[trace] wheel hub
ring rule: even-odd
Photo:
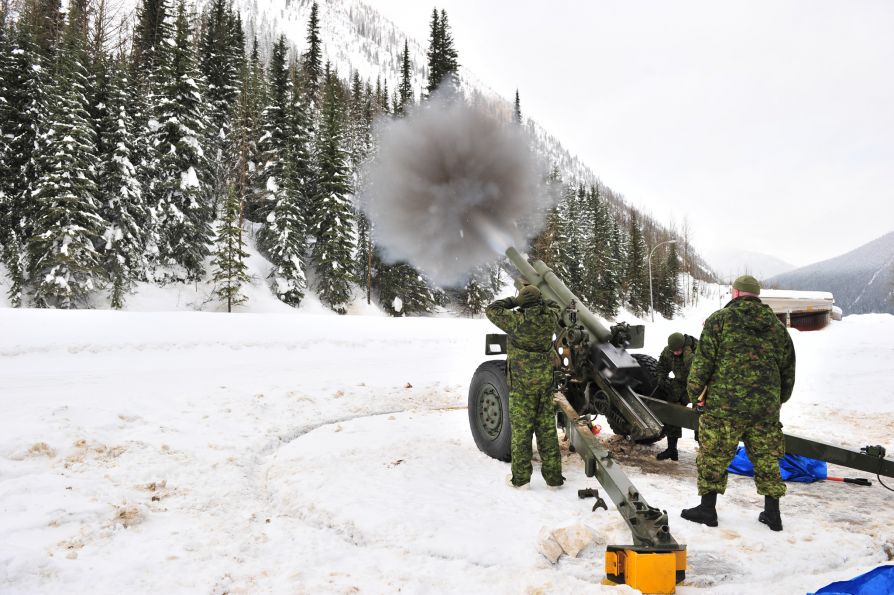
[[[503,417],[502,406],[499,394],[493,385],[487,384],[480,391],[478,397],[478,426],[482,433],[492,440],[496,439],[499,435],[502,427]]]

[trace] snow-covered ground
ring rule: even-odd
[[[566,488],[550,492],[536,472],[529,491],[516,491],[503,484],[509,467],[478,452],[469,433],[466,406],[468,380],[483,356],[483,335],[493,327],[485,320],[278,313],[232,315],[197,312],[36,311],[0,308],[0,593],[393,593],[487,593],[634,592],[628,588],[602,586],[604,544],[629,543],[629,532],[615,510],[591,512],[592,501],[577,500],[577,488],[599,486],[586,478],[576,454],[564,453]],[[762,502],[749,478],[731,477],[727,495],[719,499],[720,528],[712,529],[682,521],[678,510],[695,504],[695,444],[687,430],[679,462],[656,462],[653,457],[663,446],[621,445],[605,431],[630,477],[651,504],[669,510],[674,538],[688,546],[689,572],[678,593],[800,593],[860,573],[894,558],[894,493],[836,483],[792,484],[782,506],[785,531],[775,534],[756,521]],[[850,316],[818,333],[793,333],[799,360],[796,393],[782,412],[787,431],[850,447],[881,443],[894,448],[894,317],[887,315]],[[577,557],[550,564],[538,551],[538,533],[579,524],[589,526],[596,540]],[[682,319],[648,326],[646,351],[656,356],[670,331],[697,334],[706,315],[719,305],[720,298],[705,301]],[[170,294],[154,298],[143,293],[132,305],[149,308]],[[830,466],[830,475],[876,477]]]

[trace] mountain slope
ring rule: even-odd
[[[893,231],[846,254],[775,276],[767,281],[768,286],[788,289],[830,291],[834,295],[836,304],[847,314],[856,314],[876,312],[894,313],[894,244]]]
[[[705,256],[714,271],[716,271],[721,279],[731,281],[741,274],[749,274],[763,280],[795,270],[795,266],[776,257],[768,254],[732,249],[720,249],[706,252]]]

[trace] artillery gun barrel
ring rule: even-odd
[[[538,260],[529,263],[519,251],[513,247],[509,247],[505,253],[507,257],[516,267],[528,283],[537,287],[545,297],[554,301],[564,308],[568,307],[573,300],[575,302],[578,320],[599,342],[607,342],[611,337],[611,333],[601,322],[598,317],[588,310],[583,304],[552,271],[546,264]]]

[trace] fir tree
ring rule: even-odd
[[[566,244],[562,251],[564,258],[563,267],[568,275],[564,279],[569,289],[581,298],[584,294],[583,290],[584,268],[579,231],[581,227],[580,218],[580,205],[578,193],[573,185],[568,185],[564,191],[561,206],[563,233]]]
[[[49,64],[54,60],[65,28],[65,22],[60,0],[25,0],[22,12],[18,25],[27,29],[33,42],[33,50],[37,52],[43,62]],[[86,7],[83,3],[70,8],[69,13],[77,12],[83,15]]]
[[[654,297],[655,309],[666,318],[670,319],[674,316],[681,301],[681,295],[678,276],[680,267],[675,244],[670,242],[667,246],[667,255],[660,268],[658,275],[658,281]]]
[[[96,141],[87,110],[86,86],[87,82],[84,17],[74,4],[70,11],[56,67],[49,113],[52,119],[52,126],[45,136],[45,144],[39,158],[41,175],[33,195],[36,209],[33,232],[28,244],[30,276],[33,281],[33,298],[36,306],[70,308],[86,302],[89,295],[102,281],[100,258],[94,246],[105,227],[96,199],[97,190],[95,180],[97,172]]]
[[[483,266],[475,269],[463,289],[459,291],[458,296],[459,305],[464,313],[471,315],[479,315],[494,298],[495,293],[492,288],[489,277],[491,272],[489,267]]]
[[[304,216],[299,204],[299,194],[294,189],[286,187],[259,235],[260,242],[265,248],[265,254],[271,262],[272,267],[269,277],[274,294],[283,302],[292,306],[298,306],[306,293],[307,283],[304,264],[305,256],[306,235]],[[289,175],[290,162],[286,163],[285,178],[287,186],[295,177]]]
[[[263,111],[266,96],[263,69],[260,63],[257,38],[255,37],[249,61],[242,64],[239,99],[237,103],[234,136],[237,145],[236,150],[237,155],[235,177],[235,188],[240,201],[244,203],[250,200],[250,190],[255,181],[256,165],[259,161],[257,141],[260,137],[263,124]]]
[[[143,200],[142,189],[133,163],[134,151],[133,135],[134,125],[130,112],[129,80],[125,66],[113,62],[108,78],[107,108],[101,125],[104,140],[100,153],[100,174],[98,178],[98,195],[104,219],[109,224],[103,235],[106,269],[112,281],[111,306],[120,309],[124,304],[124,297],[136,280],[144,276],[147,265],[146,254],[148,238],[147,231],[151,228],[149,214]]]
[[[322,45],[319,30],[318,3],[316,1],[312,3],[308,26],[306,39],[308,48],[304,56],[302,72],[306,91],[309,98],[314,102],[318,96],[320,83],[322,74]]]
[[[286,60],[286,46],[285,37],[281,35],[273,48],[268,72],[269,78],[267,89],[268,102],[263,112],[263,133],[257,144],[260,160],[257,174],[254,178],[254,189],[246,210],[246,216],[250,221],[263,222],[276,205],[284,185],[284,165],[288,157],[288,148],[290,133],[288,117],[288,107],[290,98],[289,75]]]
[[[170,58],[163,67],[163,100],[159,106],[158,126],[155,133],[154,149],[159,161],[153,169],[157,180],[154,191],[162,232],[160,258],[162,265],[174,268],[169,273],[175,280],[197,280],[203,274],[205,257],[209,254],[213,233],[211,226],[213,211],[207,202],[200,176],[206,166],[202,142],[206,126],[203,111],[203,101],[196,79],[198,75],[195,64],[190,30],[183,2],[179,5],[175,33]]]
[[[244,249],[242,234],[242,229],[239,223],[240,217],[240,205],[234,189],[230,186],[224,206],[223,218],[219,226],[216,241],[217,248],[212,262],[213,272],[212,280],[216,285],[215,293],[221,301],[227,302],[227,311],[232,312],[232,307],[245,303],[248,298],[241,293],[241,286],[249,281],[245,260],[248,256]]]
[[[631,210],[630,217],[627,262],[626,270],[627,284],[627,302],[631,310],[636,314],[643,314],[649,307],[650,300],[649,289],[649,282],[647,268],[647,249],[638,220],[636,211]]]
[[[427,52],[428,68],[428,79],[427,91],[429,95],[437,89],[445,78],[449,76],[455,76],[458,70],[458,54],[455,48],[447,17],[446,10],[441,10],[439,14],[437,9],[433,9],[430,28],[429,48]]]
[[[549,207],[544,217],[544,223],[542,228],[532,241],[530,250],[531,256],[544,262],[561,279],[568,279],[568,274],[565,265],[567,258],[566,252],[569,241],[565,235],[565,226],[559,205]],[[547,195],[558,194],[562,188],[562,180],[558,167],[554,166],[546,180]]]
[[[134,69],[134,78],[140,85],[154,75],[166,60],[164,41],[172,37],[172,32],[169,21],[170,11],[168,0],[143,0],[137,15],[137,21],[133,36],[133,42],[132,61]]]
[[[432,312],[435,304],[434,294],[427,281],[415,268],[405,262],[389,265],[385,265],[380,262],[380,266],[376,279],[379,302],[386,311],[393,316],[405,316]]]
[[[42,175],[40,154],[45,147],[46,138],[45,133],[51,122],[48,82],[51,73],[39,51],[27,21],[20,21],[10,37],[9,53],[1,57],[4,93],[0,108],[2,119],[2,162],[0,166],[3,177],[0,184],[0,241],[4,246],[3,257],[13,281],[13,291],[24,289],[27,278],[27,253],[24,243],[32,237],[37,201],[33,198],[37,182]],[[11,298],[17,305],[23,301],[20,293]],[[9,249],[14,249],[16,253],[9,253]]]
[[[522,124],[522,115],[520,103],[520,98],[518,89],[516,89],[513,111],[513,122],[520,125]]]
[[[322,107],[322,118],[317,143],[317,160],[319,168],[315,201],[316,215],[313,227],[315,238],[312,255],[317,277],[317,288],[321,301],[339,313],[344,313],[350,297],[350,284],[353,279],[351,260],[354,242],[352,209],[349,197],[350,190],[347,163],[348,157],[344,148],[343,109],[337,81],[332,76],[325,86]]]
[[[244,39],[241,29],[241,24],[227,7],[224,0],[213,0],[203,19],[203,26],[200,41],[200,70],[206,84],[204,96],[206,101],[208,124],[205,143],[208,151],[209,194],[212,207],[216,212],[216,206],[226,192],[227,185],[235,164],[232,130],[232,115],[239,91],[241,65],[244,59]]]
[[[395,110],[395,114],[401,116],[405,115],[409,108],[414,102],[414,95],[412,85],[412,75],[408,47],[408,43],[406,39],[401,60],[401,78],[398,90],[398,109]]]
[[[612,249],[613,229],[613,221],[606,201],[600,197],[598,187],[592,186],[587,195],[589,203],[591,218],[588,224],[590,236],[585,247],[585,259],[587,263],[585,270],[585,283],[590,293],[590,302],[599,313],[607,317],[615,317],[619,306],[619,286],[617,266]]]

